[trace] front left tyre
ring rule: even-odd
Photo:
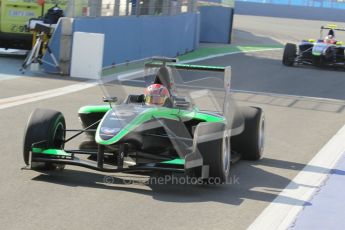
[[[64,145],[66,125],[65,123],[65,119],[62,113],[54,110],[42,109],[37,109],[32,112],[27,123],[25,132],[24,136],[23,151],[23,158],[26,165],[30,165],[30,168],[36,170],[52,170],[58,168],[62,169],[65,165],[60,165],[44,162],[31,162],[31,158],[30,156],[33,144],[38,143],[48,149],[50,148],[57,149],[63,149]]]
[[[288,66],[292,66],[294,65],[297,54],[297,47],[296,45],[291,43],[287,43],[285,46],[284,50],[283,57],[282,61],[283,65]]]

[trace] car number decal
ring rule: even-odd
[[[128,110],[118,110],[120,111],[116,111],[112,113],[113,116],[126,117],[130,117],[135,115],[136,114],[132,111]]]
[[[25,25],[15,24],[11,24],[10,27],[10,31],[13,32],[17,32],[15,33],[22,32],[26,32],[26,28],[27,29]]]

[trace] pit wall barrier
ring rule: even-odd
[[[222,43],[229,44],[231,41],[231,34],[232,30],[233,22],[234,9],[230,7],[212,6],[203,6],[199,8],[201,17],[200,26],[200,42],[211,43]]]
[[[103,68],[117,64],[159,55],[162,56],[174,57],[192,51],[198,47],[200,30],[200,15],[197,13],[186,13],[184,14],[169,16],[139,16],[114,17],[74,18],[72,26],[72,34],[75,32],[100,33],[105,35],[103,62]],[[59,23],[50,41],[50,47],[57,60],[65,62],[65,60],[61,60],[60,53],[62,29],[61,28],[61,23]],[[43,59],[44,60],[43,69],[48,72],[55,72],[58,70],[55,67],[45,63],[52,63],[51,57],[46,53]]]
[[[344,22],[345,16],[345,9],[335,9],[319,7],[307,6],[285,5],[266,3],[258,3],[248,2],[236,1],[236,14],[242,15],[265,16],[270,17],[291,18],[295,19],[312,20],[318,20],[334,22]]]

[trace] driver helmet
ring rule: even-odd
[[[145,104],[148,105],[154,105],[163,106],[168,98],[170,97],[170,94],[167,88],[161,84],[152,84],[146,88],[144,93],[145,97]]]
[[[334,36],[332,35],[327,35],[324,40],[325,43],[334,43],[335,39],[334,41]]]

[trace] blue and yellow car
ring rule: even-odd
[[[329,25],[327,26],[321,26],[320,34],[320,38],[316,40],[314,39],[303,40],[298,46],[292,43],[287,43],[284,50],[283,57],[282,61],[283,65],[288,66],[311,65],[319,67],[329,67],[345,69],[345,47],[342,41],[337,40],[335,36],[335,32],[338,31],[344,32],[345,29],[341,29],[334,25]],[[323,35],[323,30],[328,30],[327,36],[325,38]]]

